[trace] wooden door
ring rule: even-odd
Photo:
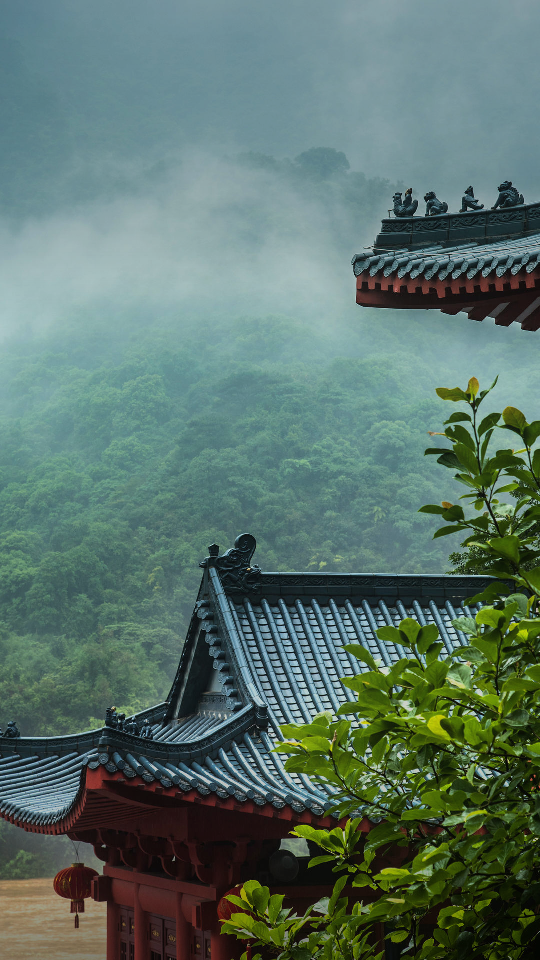
[[[148,937],[150,944],[150,960],[176,960],[177,956],[176,947],[176,924],[169,919],[153,915],[149,916],[148,933]]]
[[[211,956],[211,935],[210,931],[194,930],[192,941],[192,956],[193,960],[210,960]]]
[[[120,919],[119,923],[120,929],[120,960],[134,960],[135,952],[134,927],[134,915],[133,911],[125,908],[120,908]]]

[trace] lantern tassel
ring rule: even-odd
[[[77,930],[79,927],[79,915],[78,913],[75,915],[74,926]]]

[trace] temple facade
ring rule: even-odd
[[[463,601],[489,582],[482,577],[405,576],[322,573],[264,573],[252,561],[256,539],[244,533],[223,556],[215,544],[210,548],[176,675],[167,700],[138,715],[132,725],[120,724],[110,709],[103,728],[66,737],[0,739],[0,815],[26,831],[69,836],[92,844],[104,868],[91,887],[94,900],[107,902],[107,960],[232,960],[243,952],[240,942],[221,934],[216,904],[237,883],[253,878],[286,895],[287,905],[302,909],[330,892],[334,878],[325,865],[308,870],[309,850],[292,852],[283,842],[297,823],[332,826],[332,788],[286,771],[279,753],[272,752],[283,723],[308,721],[322,710],[334,711],[355,695],[339,681],[367,668],[343,649],[347,643],[360,643],[388,665],[404,654],[402,650],[378,641],[375,630],[409,616],[436,623],[448,653],[467,640],[450,625],[463,611]],[[372,825],[365,819],[359,828],[367,833]]]

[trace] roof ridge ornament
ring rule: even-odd
[[[498,187],[499,193],[498,199],[492,208],[494,210],[498,208],[506,208],[524,204],[524,198],[513,185],[511,181],[507,180],[502,182]]]
[[[465,189],[462,199],[462,204],[460,212],[466,212],[469,208],[475,210],[479,210],[484,208],[484,205],[477,200],[474,196],[474,190],[472,184]]]
[[[424,195],[424,200],[426,203],[426,216],[431,216],[443,214],[448,212],[448,203],[438,200],[434,191],[429,191]]]
[[[402,193],[398,191],[393,195],[393,205],[394,215],[399,218],[410,217],[414,216],[415,213],[418,206],[418,200],[412,198],[412,189],[410,186],[405,192],[405,196],[402,200]]]
[[[213,566],[218,572],[221,583],[226,592],[245,595],[256,593],[259,587],[260,577],[262,572],[259,564],[252,564],[251,560],[256,548],[256,540],[254,536],[248,533],[243,533],[235,539],[234,546],[219,557],[219,547],[216,543],[209,546],[209,556],[199,563],[199,567],[207,569]]]
[[[424,196],[426,206],[424,215],[417,215],[418,199],[414,198],[412,188],[408,188],[404,195],[399,190],[393,194],[393,209],[382,219],[381,228],[371,248],[367,252],[354,256],[353,265],[356,277],[368,269],[371,278],[379,271],[378,262],[381,257],[404,251],[420,250],[432,252],[442,248],[497,242],[540,234],[540,202],[525,203],[524,197],[508,179],[498,185],[498,196],[493,206],[485,206],[476,199],[472,185],[467,186],[461,197],[461,205],[452,211],[452,204],[439,200],[433,190],[427,191]]]

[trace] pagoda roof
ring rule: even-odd
[[[323,710],[334,711],[354,695],[340,680],[367,668],[343,648],[346,643],[360,643],[388,665],[404,654],[400,648],[377,640],[376,629],[409,616],[437,624],[447,653],[467,641],[450,623],[464,611],[463,601],[489,582],[486,578],[452,576],[319,573],[263,573],[250,562],[256,541],[245,533],[222,558],[214,552],[204,563],[204,574],[175,679],[167,700],[136,717],[151,724],[153,739],[144,739],[108,726],[73,736],[0,739],[0,816],[30,831],[62,834],[117,823],[132,794],[145,802],[200,803],[266,815],[321,820],[332,805],[332,788],[286,771],[274,745],[282,738],[280,724],[306,721]]]
[[[354,257],[352,263],[357,282],[357,303],[364,306],[419,309],[437,309],[450,314],[466,312],[470,319],[481,320],[488,316],[494,317],[496,325],[506,326],[517,321],[524,330],[536,330],[540,325],[540,232],[509,238],[488,238],[450,243],[436,242],[433,229],[430,234],[425,230],[423,245],[411,246],[405,243],[397,248],[375,246]],[[440,217],[420,218],[435,228]],[[458,214],[452,219],[467,218],[470,214]],[[400,220],[388,220],[392,224],[401,224]],[[377,242],[384,236],[380,233]]]

